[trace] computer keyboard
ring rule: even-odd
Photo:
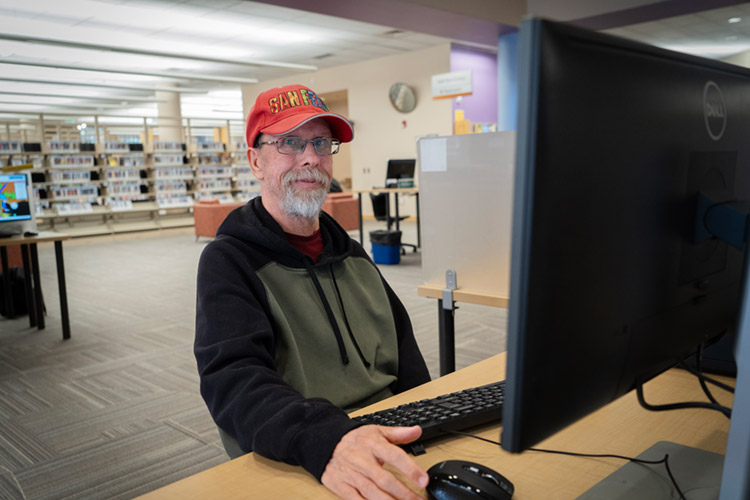
[[[451,431],[459,431],[482,424],[501,421],[504,396],[505,380],[489,384],[406,404],[396,407],[356,417],[352,420],[369,424],[389,426],[406,426],[419,425],[423,430],[420,443],[443,435]],[[417,447],[410,450],[416,455],[424,450]]]

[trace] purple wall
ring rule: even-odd
[[[472,70],[473,95],[464,96],[461,103],[457,103],[457,99],[452,99],[452,110],[463,109],[465,117],[472,123],[498,123],[498,80],[497,55],[461,46],[452,45],[450,59],[450,72]]]

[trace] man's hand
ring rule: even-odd
[[[334,450],[320,481],[338,496],[347,500],[378,499],[420,500],[419,496],[398,479],[395,475],[382,467],[387,464],[398,470],[416,485],[424,488],[429,480],[427,473],[422,469],[397,445],[412,442],[421,435],[421,427],[390,427],[367,425],[355,429],[345,434]]]

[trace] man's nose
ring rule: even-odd
[[[304,163],[315,164],[319,163],[320,160],[320,156],[315,149],[312,143],[308,142],[305,146],[305,148],[299,156],[300,156]]]

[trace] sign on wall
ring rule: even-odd
[[[472,74],[471,70],[440,74],[432,76],[431,81],[432,93],[433,99],[444,99],[462,96],[471,95],[473,90],[472,87]]]

